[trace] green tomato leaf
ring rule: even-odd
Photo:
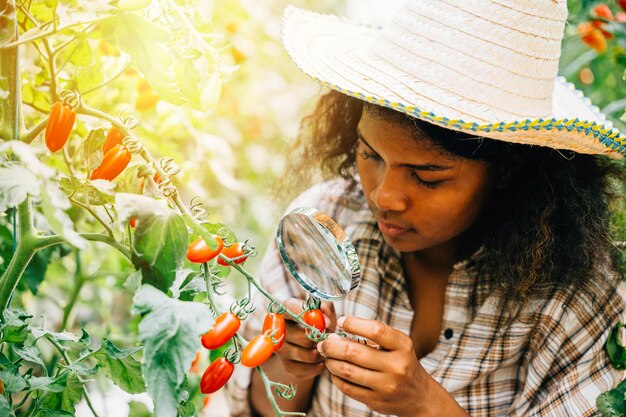
[[[626,380],[623,380],[615,389],[602,393],[596,400],[596,405],[598,409],[604,417],[623,417],[626,413],[626,405],[625,401],[626,387]]]
[[[175,280],[177,271],[181,266],[184,259],[187,247],[187,229],[182,217],[167,206],[165,200],[157,200],[144,196],[121,193],[116,195],[116,202],[120,222],[126,222],[132,217],[137,217],[137,224],[132,245],[132,261],[136,268],[141,269],[143,282],[152,285],[165,292],[169,289]]]
[[[76,70],[75,77],[75,81],[78,88],[80,92],[84,92],[98,86],[102,84],[104,80],[104,77],[102,69],[102,65],[99,61],[96,64],[87,66],[81,66]]]
[[[103,155],[102,148],[106,139],[106,134],[104,128],[98,128],[90,131],[86,138],[81,144],[80,151],[81,159],[80,159],[82,167],[89,171],[89,172],[95,168],[101,163]]]
[[[616,369],[621,370],[626,369],[626,349],[624,345],[623,335],[626,331],[626,325],[620,321],[611,331],[605,343],[605,349],[612,364]]]
[[[69,373],[66,378],[66,385],[64,391],[49,393],[45,398],[42,405],[42,409],[47,409],[54,412],[63,411],[67,412],[74,416],[75,412],[75,405],[82,399],[83,393],[83,384],[75,373]]]
[[[144,359],[142,367],[147,389],[155,404],[155,413],[157,417],[166,417],[175,416],[177,412],[178,400],[186,373],[200,346],[200,336],[212,326],[213,320],[208,306],[201,303],[185,302],[170,298],[162,292],[151,286],[144,284],[134,296],[133,309],[134,314],[140,314],[144,317],[139,325],[139,334],[144,347]]]
[[[198,272],[191,269],[178,269],[176,272],[176,278],[170,289],[173,298],[180,298],[181,292],[181,288],[185,283],[189,281],[189,277],[198,273]],[[205,286],[205,292],[206,290],[206,284]]]
[[[66,212],[71,206],[70,202],[61,189],[58,184],[51,181],[45,184],[41,205],[42,210],[52,230],[56,233],[66,238],[69,243],[80,249],[87,249],[87,241],[78,234],[74,228],[74,224]]]
[[[65,331],[61,333],[55,332],[50,331],[37,328],[33,328],[31,331],[34,337],[38,339],[44,336],[49,337],[58,342],[69,341],[75,342],[79,342],[80,338],[78,335]]]
[[[0,341],[12,343],[23,343],[26,339],[30,331],[28,324],[26,320],[32,317],[32,316],[19,309],[6,309],[3,314],[2,325],[0,326],[0,330],[2,333],[2,337]]]
[[[60,186],[67,196],[73,195],[73,199],[81,203],[88,205],[102,205],[112,203],[114,202],[113,188],[115,187],[115,184],[107,181],[96,181],[87,183],[83,183],[78,179],[74,177],[63,177],[60,182]]]
[[[172,69],[173,57],[165,45],[170,39],[170,33],[158,25],[135,14],[128,13],[103,21],[101,24],[103,35],[113,37],[106,39],[117,45],[121,50],[129,54],[133,63],[142,73],[150,84],[157,92],[160,98],[173,104],[183,104],[184,100],[176,83],[176,78]]]
[[[79,67],[84,67],[90,65],[93,59],[93,56],[91,48],[87,39],[82,39],[76,43],[73,48],[69,48],[70,58],[70,62]]]
[[[19,373],[19,367],[13,367],[0,371],[0,379],[4,382],[5,392],[13,393],[20,392],[26,389],[27,385],[26,381]]]
[[[96,352],[94,356],[102,369],[105,375],[126,392],[133,394],[140,393],[145,391],[145,384],[141,372],[141,364],[130,356],[142,348],[141,347],[128,349],[118,349],[112,342],[105,338],[99,351]]]
[[[153,414],[149,410],[147,406],[143,403],[135,401],[128,402],[129,408],[129,413],[128,417],[153,417]]]
[[[25,361],[35,363],[39,365],[44,368],[46,367],[41,356],[41,354],[38,348],[34,346],[13,346],[13,349],[16,354]]]
[[[6,162],[0,169],[0,212],[4,212],[9,208],[15,207],[25,200],[27,196],[38,196],[42,185],[39,179],[30,171],[20,163],[14,162]]]
[[[134,293],[141,287],[142,281],[142,274],[140,270],[136,270],[130,274],[122,286],[132,293]]]
[[[31,376],[28,380],[29,385],[31,390],[41,390],[46,392],[50,392],[57,393],[61,392],[65,389],[67,382],[67,374],[64,373],[56,377],[33,377]]]
[[[91,368],[84,364],[80,362],[75,362],[67,368],[81,376],[91,376],[96,374],[98,370],[98,369],[97,365]]]
[[[0,415],[10,417],[14,417],[15,415],[12,411],[10,406],[6,398],[5,397],[0,395]]]

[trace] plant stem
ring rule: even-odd
[[[36,238],[33,234],[33,230],[30,201],[27,197],[23,202],[18,205],[18,240],[17,247],[6,270],[0,279],[0,317],[8,306],[10,298],[20,279],[26,267],[32,258],[36,250]]]
[[[88,241],[97,241],[109,244],[111,246],[119,251],[127,258],[131,261],[131,255],[130,250],[123,245],[108,236],[96,233],[84,233],[79,235]],[[37,250],[58,244],[68,242],[64,237],[57,235],[49,236],[37,238],[36,248]]]
[[[78,201],[73,198],[70,198],[70,201],[74,204],[82,208],[88,212],[104,227],[106,231],[108,236],[112,239],[114,239],[114,235],[113,232],[107,223],[104,222],[89,206],[82,203]]]
[[[41,121],[29,131],[24,134],[20,137],[20,140],[24,142],[29,144],[33,142],[40,133],[44,130],[46,126],[48,121],[48,117],[46,117]]]
[[[279,407],[275,399],[272,389],[273,384],[265,374],[261,367],[257,365],[256,369],[263,382],[268,400],[269,400],[277,416],[306,416],[306,413],[296,412],[283,412]]]
[[[82,96],[92,93],[114,81],[114,80],[118,78],[125,73],[128,69],[132,67],[132,63],[128,63],[124,68],[111,78],[96,86],[86,91],[82,92],[81,93]]]
[[[68,367],[72,365],[72,362],[67,355],[63,347],[57,342],[51,338],[47,337],[46,338],[57,350],[61,355],[65,361]],[[99,417],[92,403],[87,389],[83,381],[79,379],[83,384],[82,388],[86,402],[95,417]],[[81,358],[82,361],[86,358]]]
[[[60,32],[68,28],[80,25],[96,23],[105,20],[111,16],[104,16],[96,18],[86,21],[72,23],[67,25],[55,28],[51,30],[41,32],[35,35],[28,37],[24,37],[16,41],[7,44],[0,48],[4,56],[4,50],[8,49],[13,48],[22,44],[36,40],[48,37],[53,34]],[[46,23],[40,26],[49,26],[52,22]]]
[[[75,261],[76,267],[74,275],[74,286],[72,292],[68,301],[63,311],[63,317],[62,322],[60,327],[61,331],[65,330],[69,319],[73,309],[78,299],[81,290],[85,282],[85,278],[82,273],[81,263],[80,256],[80,252],[76,250],[75,255]]]

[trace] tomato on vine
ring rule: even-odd
[[[198,367],[201,357],[201,352],[199,351],[197,351],[195,356],[193,360],[189,369],[190,374],[191,373],[198,374],[199,372],[199,367]]]
[[[219,255],[222,250],[224,246],[223,239],[219,236],[215,235],[214,238],[218,244],[217,248],[213,249],[208,246],[205,241],[201,237],[189,244],[186,256],[189,261],[195,263],[205,263],[209,261]]]
[[[114,126],[112,126],[107,133],[106,139],[104,145],[103,143],[102,150],[105,155],[111,148],[112,148],[116,145],[122,145],[125,135],[121,132]]]
[[[237,242],[232,245],[227,247],[224,247],[221,254],[230,259],[236,258],[243,255],[245,252],[243,248],[244,244],[240,242]],[[225,266],[230,266],[230,264],[221,258],[217,259],[218,264]],[[242,257],[242,258],[235,260],[234,263],[239,264],[243,263],[248,257]]]
[[[59,150],[64,146],[68,139],[74,124],[76,116],[76,113],[73,107],[67,104],[62,101],[58,101],[53,105],[46,125],[45,134],[45,142],[47,147],[51,152],[55,152]]]
[[[284,344],[286,327],[284,316],[282,314],[274,313],[270,313],[266,315],[264,321],[262,331],[264,334],[268,334],[275,332],[272,337],[278,341],[274,347],[273,351],[275,352],[279,350],[282,346]]]
[[[93,170],[90,180],[103,179],[111,181],[119,175],[126,167],[130,161],[132,156],[130,152],[127,148],[121,145],[114,145],[104,156],[100,166]]]
[[[131,217],[129,221],[129,224],[131,228],[135,228],[136,227],[136,223],[137,219],[136,217]]]
[[[238,316],[231,312],[224,312],[215,321],[213,327],[201,337],[201,343],[205,348],[210,350],[218,348],[226,343],[232,338],[239,328],[241,323]]]
[[[268,360],[274,351],[274,344],[269,336],[265,334],[261,334],[252,339],[242,352],[241,360],[242,364],[248,367],[253,368],[262,364]]]
[[[234,370],[234,365],[225,358],[222,357],[211,363],[209,367],[208,366],[201,378],[200,385],[200,391],[204,394],[210,394],[215,392],[222,388],[230,378]]]
[[[313,310],[308,310],[303,314],[302,319],[309,325],[314,327],[320,331],[324,331],[326,328],[325,320],[322,312],[318,308]]]

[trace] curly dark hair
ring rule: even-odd
[[[593,283],[595,290],[587,285],[592,275],[612,286],[620,275],[619,258],[621,251],[613,242],[610,231],[611,214],[623,209],[623,186],[626,175],[618,163],[605,157],[579,154],[544,147],[517,144],[473,136],[439,127],[391,109],[371,104],[335,91],[321,95],[314,111],[302,120],[300,135],[289,151],[288,163],[289,181],[301,187],[309,183],[340,176],[355,184],[356,127],[364,110],[373,116],[407,126],[416,138],[427,139],[440,150],[454,157],[486,161],[489,170],[507,175],[507,186],[496,191],[467,235],[466,244],[484,248],[473,257],[470,266],[492,291],[499,291],[503,304],[517,311],[543,290],[548,291],[565,286],[597,292],[598,282]],[[616,240],[624,241],[624,230],[620,230]]]

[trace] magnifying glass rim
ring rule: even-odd
[[[338,239],[333,231],[342,230],[332,219],[323,212],[317,209],[309,207],[300,207],[293,210],[282,217],[278,225],[276,235],[276,239],[281,259],[286,268],[307,293],[318,298],[329,301],[337,301],[342,299],[359,285],[361,274],[360,265],[356,251],[351,241],[344,235],[342,239]],[[301,214],[316,222],[321,227],[330,233],[336,240],[338,245],[345,255],[347,262],[343,263],[351,273],[351,285],[349,290],[342,296],[330,295],[317,289],[319,287],[303,274],[298,273],[296,265],[286,252],[284,242],[282,237],[283,231],[284,219],[293,214]],[[327,224],[319,220],[322,217]]]

